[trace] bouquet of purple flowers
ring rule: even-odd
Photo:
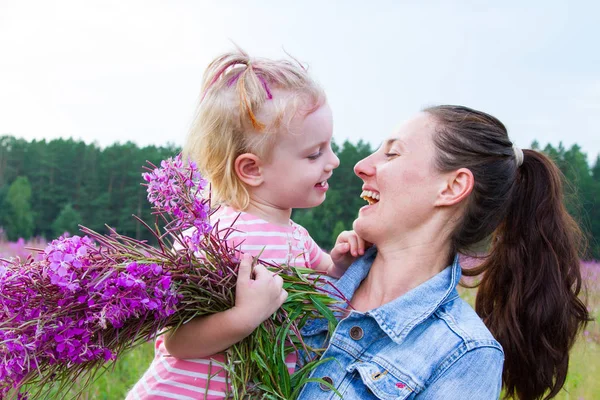
[[[81,383],[80,393],[124,352],[151,339],[165,329],[173,329],[194,317],[224,311],[234,305],[239,253],[227,244],[226,237],[235,228],[210,225],[211,208],[207,185],[193,163],[186,164],[178,157],[162,161],[160,168],[153,165],[143,175],[157,221],[151,226],[138,218],[157,239],[157,247],[119,234],[112,228],[104,235],[81,226],[82,236],[65,236],[53,241],[36,257],[30,256],[26,259],[0,259],[0,398],[47,398],[49,393],[65,394],[76,381]],[[267,264],[280,273],[289,296],[283,307],[267,320],[250,336],[227,351],[227,360],[223,367],[227,372],[231,388],[230,396],[236,399],[260,397],[294,399],[313,368],[321,362],[314,360],[290,376],[284,358],[289,352],[302,349],[309,353],[298,332],[309,316],[326,317],[332,325],[337,323],[332,310],[343,298],[327,280],[308,269]],[[158,228],[159,220],[165,226]]]

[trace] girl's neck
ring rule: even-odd
[[[251,198],[248,207],[243,211],[265,220],[273,224],[285,226],[289,225],[292,209],[282,209],[275,206],[254,201]]]

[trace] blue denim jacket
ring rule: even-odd
[[[499,399],[504,355],[501,347],[471,307],[459,297],[456,288],[461,275],[461,269],[456,258],[453,264],[429,280],[389,303],[364,313],[352,311],[342,319],[328,341],[327,323],[324,319],[309,320],[302,330],[303,339],[312,347],[327,349],[321,358],[333,358],[316,368],[310,376],[328,380],[345,399]],[[336,283],[337,287],[349,300],[368,273],[376,254],[376,249],[372,248],[356,261]],[[340,399],[326,384],[307,383],[299,397],[304,400]]]

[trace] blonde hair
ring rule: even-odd
[[[293,117],[302,111],[306,116],[325,103],[325,95],[322,89],[308,74],[306,69],[297,61],[251,58],[242,49],[238,51],[224,54],[212,61],[204,73],[201,97],[184,148],[184,155],[188,160],[196,162],[201,173],[211,184],[211,198],[213,204],[227,204],[242,211],[249,205],[249,192],[235,172],[235,160],[240,154],[251,153],[267,161],[278,133],[289,132],[289,125]]]

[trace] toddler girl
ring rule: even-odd
[[[302,66],[294,62],[251,58],[241,51],[221,55],[211,63],[205,73],[201,99],[184,150],[186,156],[197,163],[201,173],[211,184],[212,204],[221,206],[211,218],[213,226],[218,219],[218,228],[233,226],[236,230],[228,236],[228,241],[242,252],[271,262],[311,268],[337,278],[345,271],[351,243],[342,243],[334,248],[331,256],[321,250],[305,229],[290,219],[293,208],[308,208],[318,206],[325,200],[329,179],[340,161],[331,149],[332,129],[332,115],[323,91]],[[223,351],[247,336],[282,305],[287,296],[281,277],[272,274],[263,265],[257,265],[251,278],[251,270],[241,269],[237,283],[235,306],[227,311],[197,318],[156,339],[155,358],[149,369],[128,395],[128,399],[216,399],[225,397],[227,389],[224,371],[213,361],[224,362]],[[291,371],[295,367],[295,353],[285,359]]]

